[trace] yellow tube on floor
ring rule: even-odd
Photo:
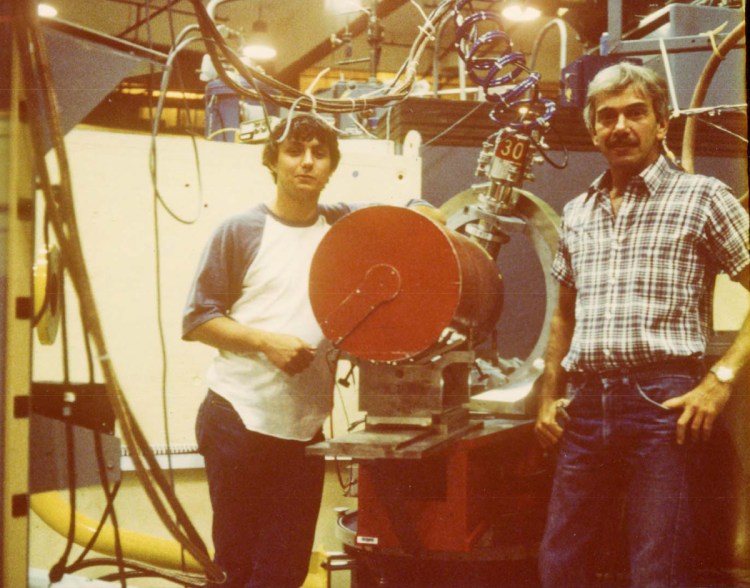
[[[204,573],[203,568],[189,553],[183,550],[178,542],[126,529],[120,528],[118,531],[123,554],[126,559],[140,562],[167,569],[178,570],[193,573]],[[43,492],[31,496],[31,507],[38,517],[50,527],[65,538],[69,532],[71,510],[69,502],[57,491]],[[99,522],[76,510],[75,518],[74,543],[83,546],[87,545],[96,532]],[[113,525],[107,524],[101,530],[92,548],[97,553],[115,556],[115,531]]]

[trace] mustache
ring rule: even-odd
[[[606,146],[610,148],[629,147],[636,147],[639,145],[639,141],[635,139],[617,139],[606,142]]]

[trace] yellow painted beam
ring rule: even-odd
[[[28,584],[28,495],[29,425],[31,366],[31,276],[33,241],[33,216],[30,212],[34,194],[33,158],[29,131],[20,114],[20,105],[24,97],[16,50],[11,52],[11,98],[9,110],[0,110],[0,215],[0,257],[0,268],[4,269],[3,281],[6,289],[0,293],[4,300],[4,320],[2,355],[0,359],[4,364],[4,381],[1,382],[0,406],[0,475],[2,503],[0,562],[0,586],[23,588]],[[26,316],[19,312],[25,305],[27,312]]]

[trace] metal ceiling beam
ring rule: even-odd
[[[335,51],[328,37],[301,57],[288,65],[277,73],[276,78],[285,84],[295,87],[299,87],[299,81],[302,73]],[[376,7],[376,14],[381,19],[385,18],[409,2],[409,0],[381,0]],[[355,19],[348,27],[348,31],[354,38],[367,31],[368,24],[368,16],[364,14]],[[341,28],[335,35],[342,36],[347,32],[347,28]]]
[[[127,34],[138,29],[143,25],[148,23],[161,13],[170,9],[181,0],[170,0],[162,6],[152,12],[148,12],[147,16],[138,20],[120,33],[116,35],[119,38],[124,38]]]

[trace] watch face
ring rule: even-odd
[[[718,366],[712,370],[715,374],[718,380],[723,383],[727,383],[732,381],[734,377],[734,373],[732,369],[724,366]]]

